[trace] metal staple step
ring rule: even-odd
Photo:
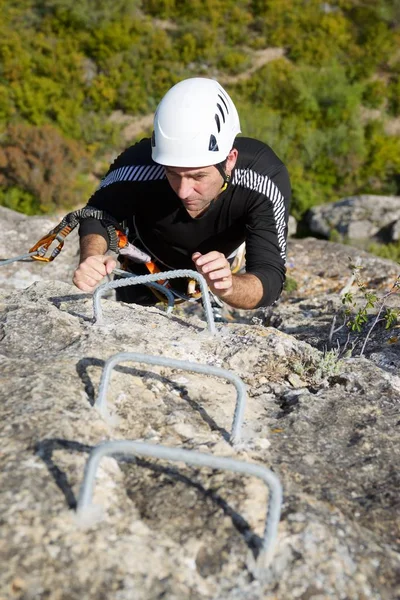
[[[262,549],[257,559],[257,567],[262,570],[271,562],[276,541],[282,503],[282,489],[278,477],[270,470],[265,467],[255,464],[224,457],[218,457],[198,452],[127,440],[105,442],[95,447],[90,454],[85,469],[84,478],[80,490],[77,509],[80,514],[91,505],[96,474],[101,459],[106,456],[131,455],[143,456],[185,463],[192,466],[201,466],[251,475],[260,478],[267,486],[269,490],[269,498],[264,530]]]
[[[94,405],[103,415],[107,413],[106,395],[112,369],[121,362],[132,361],[175,368],[223,378],[231,382],[236,387],[237,393],[237,397],[230,437],[230,441],[233,445],[239,443],[241,438],[241,430],[243,421],[246,402],[246,389],[242,380],[235,374],[222,368],[164,357],[135,353],[125,353],[121,352],[114,355],[106,361],[102,374],[100,383],[98,396]]]
[[[270,470],[260,465],[223,457],[209,455],[195,451],[150,444],[127,440],[104,442],[93,449],[86,464],[84,476],[80,491],[77,510],[81,514],[91,504],[97,469],[102,458],[106,456],[137,455],[184,463],[194,466],[200,466],[257,476],[269,487],[269,502],[266,516],[262,548],[257,559],[257,568],[262,570],[271,563],[275,545],[282,504],[282,488],[278,477]],[[95,405],[103,415],[107,412],[106,395],[112,369],[121,362],[127,360],[170,367],[225,378],[236,386],[237,397],[230,438],[231,445],[237,444],[241,438],[241,431],[246,401],[246,391],[243,381],[236,375],[224,369],[190,362],[135,353],[119,353],[106,360]],[[102,320],[101,298],[106,290],[138,284],[151,284],[167,296],[170,311],[174,301],[171,292],[166,288],[156,283],[160,280],[187,277],[197,280],[200,285],[209,332],[214,334],[216,330],[206,281],[202,275],[192,270],[178,270],[133,277],[107,283],[97,288],[94,293],[93,300],[94,321],[98,323]],[[40,253],[36,251],[24,255],[1,261],[0,266],[29,258]]]
[[[100,323],[103,317],[101,305],[101,297],[107,290],[141,284],[145,284],[155,282],[162,280],[178,278],[189,278],[194,279],[199,282],[203,300],[203,304],[207,322],[210,333],[215,334],[216,330],[209,295],[207,284],[205,278],[196,271],[183,269],[178,270],[162,272],[114,281],[103,284],[96,289],[93,296],[93,314],[95,323]]]
[[[148,288],[153,288],[161,293],[166,296],[168,302],[167,313],[168,315],[173,311],[175,301],[174,296],[171,290],[160,284],[154,282],[146,284]],[[134,274],[119,268],[115,268],[112,273],[125,278],[134,278],[138,276]]]

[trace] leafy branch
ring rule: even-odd
[[[358,259],[356,262],[349,265],[352,271],[352,275],[349,281],[343,290],[341,296],[344,309],[342,324],[335,328],[337,318],[336,314],[333,319],[329,335],[329,345],[333,347],[333,336],[344,328],[348,328],[348,333],[346,341],[341,351],[342,355],[349,352],[348,348],[350,343],[352,333],[360,334],[352,341],[350,354],[363,333],[369,321],[369,315],[372,310],[377,311],[372,322],[365,335],[360,352],[360,357],[364,354],[366,346],[373,330],[378,323],[385,322],[385,329],[389,329],[396,324],[400,316],[400,309],[389,307],[388,302],[389,298],[400,292],[400,274],[389,291],[380,297],[376,292],[368,290],[366,285],[361,276],[362,265]],[[350,290],[355,281],[358,291],[362,293],[362,301],[361,305],[355,298],[354,293]]]

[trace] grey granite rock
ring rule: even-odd
[[[399,572],[398,468],[399,456],[400,344],[395,330],[374,329],[364,356],[341,357],[325,351],[333,316],[341,311],[341,292],[349,282],[349,263],[361,258],[366,285],[384,295],[399,273],[398,265],[350,247],[313,239],[289,241],[288,271],[298,288],[284,294],[276,306],[264,311],[232,311],[233,322],[218,325],[218,336],[209,336],[201,309],[195,314],[181,309],[168,317],[161,307],[146,308],[103,299],[104,325],[94,325],[92,299],[69,284],[77,258],[76,240],[70,239],[60,257],[49,266],[31,262],[0,268],[3,285],[0,294],[1,443],[0,506],[2,525],[0,599],[97,600],[213,599],[256,600],[393,600],[400,597]],[[254,566],[266,511],[267,493],[262,483],[250,477],[144,459],[132,463],[109,459],[102,461],[96,483],[93,508],[79,519],[74,511],[88,453],[95,444],[108,439],[134,439],[252,461],[274,469],[284,488],[284,503],[274,561],[262,577],[254,579]],[[104,361],[118,351],[143,352],[225,367],[244,379],[248,393],[242,444],[234,450],[227,442],[235,404],[235,389],[221,379],[129,362],[113,370],[108,396],[111,417],[103,418],[93,407]],[[2,209],[2,258],[21,253],[57,223],[57,219],[30,219]],[[398,294],[391,299],[393,307],[399,307]],[[342,331],[336,341],[343,345]]]
[[[297,222],[295,218],[291,215],[289,216],[288,227],[288,236],[291,237],[297,234]]]
[[[364,358],[344,360],[331,371],[322,370],[323,353],[291,335],[270,327],[235,323],[218,326],[218,335],[212,338],[199,317],[167,316],[163,310],[120,304],[104,299],[104,326],[92,325],[92,299],[65,283],[42,281],[22,290],[1,292],[2,439],[0,501],[3,527],[0,598],[98,599],[217,598],[289,600],[311,598],[392,600],[398,596],[399,532],[397,506],[399,439],[396,425],[400,391],[398,378]],[[274,561],[262,578],[254,579],[252,574],[265,516],[267,496],[263,483],[250,477],[141,459],[134,463],[103,460],[95,486],[94,509],[78,520],[74,508],[89,448],[106,439],[136,439],[252,461],[274,468],[284,487],[284,505]],[[112,375],[108,398],[113,418],[103,419],[93,407],[102,367],[108,357],[121,350],[155,354],[221,366],[238,373],[247,383],[248,395],[242,446],[234,450],[226,441],[236,399],[232,386],[214,378],[132,363],[121,365]],[[293,372],[301,378],[301,387],[293,388]]]
[[[394,242],[396,242],[400,240],[400,219],[398,219],[392,224],[390,232],[390,239]]]
[[[306,219],[307,225],[312,233],[327,238],[331,237],[332,232],[336,232],[344,238],[352,240],[367,240],[371,238],[380,236],[388,241],[395,241],[396,230],[392,225],[400,219],[400,197],[390,196],[361,195],[342,199],[336,202],[317,206],[310,209]]]

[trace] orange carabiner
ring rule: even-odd
[[[46,262],[50,262],[54,260],[58,255],[61,251],[64,245],[65,237],[72,231],[71,227],[67,225],[63,229],[58,232],[46,235],[42,238],[31,248],[29,252],[33,252],[37,251],[37,254],[32,256],[31,258],[38,261]],[[53,250],[50,256],[46,257],[45,255],[54,240],[59,242],[58,246]]]
[[[128,238],[126,234],[120,230],[116,229],[116,233],[118,240],[118,249],[121,249],[126,247],[127,245],[128,247]]]
[[[152,261],[148,262],[145,263],[145,264],[150,274],[161,272],[157,265]],[[169,280],[158,280],[157,283],[161,285],[163,285]],[[167,283],[166,287],[169,287],[169,283]]]

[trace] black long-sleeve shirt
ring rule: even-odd
[[[246,242],[246,272],[256,275],[262,282],[264,294],[259,306],[266,306],[274,302],[280,295],[285,278],[285,257],[289,201],[291,193],[289,177],[286,168],[270,147],[259,141],[250,138],[238,137],[233,145],[238,151],[238,158],[229,185],[209,207],[205,213],[195,219],[190,216],[166,179],[163,167],[152,161],[150,139],[144,139],[122,153],[112,165],[88,204],[109,213],[119,221],[127,221],[131,233],[130,239],[139,238],[145,249],[163,266],[175,269],[193,269],[192,254],[197,251],[203,254],[212,251],[219,251],[228,257],[241,243]],[[81,223],[80,236],[95,233],[102,235],[108,243],[108,234],[99,221],[94,219],[86,219]]]

